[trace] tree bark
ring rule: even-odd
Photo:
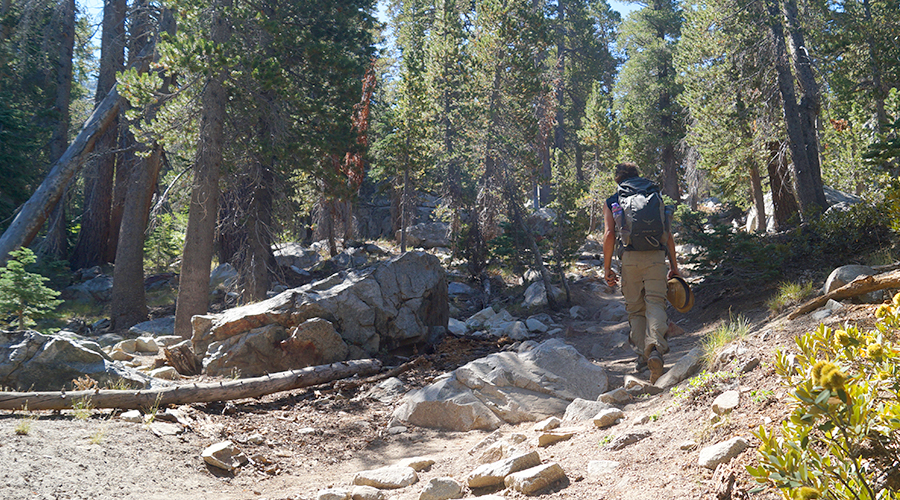
[[[0,409],[15,410],[26,408],[30,411],[67,409],[87,399],[94,408],[143,409],[173,405],[252,398],[256,398],[269,394],[322,384],[355,375],[366,376],[376,373],[381,369],[381,362],[373,359],[364,359],[336,363],[271,374],[266,376],[213,383],[183,385],[144,390],[96,390],[61,392],[0,392]]]
[[[48,175],[29,199],[21,208],[14,220],[0,238],[0,266],[5,265],[10,252],[32,242],[55,205],[59,200],[72,177],[78,172],[93,149],[99,135],[109,128],[112,120],[118,112],[123,101],[114,87],[95,109],[79,133],[60,158],[52,166]],[[150,42],[140,53],[145,56],[153,50],[154,43]],[[148,62],[146,57],[142,57],[138,60],[144,65]]]
[[[219,192],[218,184],[224,144],[224,134],[223,123],[226,117],[227,96],[223,84],[226,72],[220,71],[208,81],[201,97],[202,107],[200,122],[200,135],[189,211],[175,319],[175,334],[187,339],[192,334],[191,319],[194,315],[205,314],[208,310],[210,268],[213,254]],[[223,45],[231,37],[231,28],[221,8],[231,4],[229,0],[213,3],[215,10],[210,31],[210,40]]]
[[[69,263],[74,270],[104,264],[109,261],[110,217],[117,154],[115,152],[119,135],[118,126],[119,120],[117,115],[107,131],[99,138],[95,147],[95,154],[86,171],[84,178],[84,198],[79,235]],[[127,4],[125,0],[105,0],[104,5],[102,27],[100,70],[98,76],[95,102],[100,102],[103,98],[116,83],[116,73],[124,68],[124,46],[125,32],[124,21]]]
[[[132,171],[125,203],[115,262],[113,288],[110,311],[113,330],[123,330],[148,319],[148,312],[145,295],[143,265],[144,251],[143,247],[152,196],[160,170],[162,149],[160,145],[154,145],[149,155],[140,162]]]
[[[800,306],[787,316],[789,320],[795,319],[802,315],[815,310],[824,305],[831,299],[838,300],[853,297],[880,290],[900,287],[900,271],[895,271],[887,274],[875,276],[868,276],[857,279],[831,292],[813,299]]]
[[[773,201],[775,226],[776,230],[782,230],[790,226],[792,220],[798,216],[799,208],[791,186],[789,169],[781,143],[772,141],[767,144],[769,156],[767,165],[769,180]]]
[[[788,133],[794,176],[797,188],[797,198],[801,212],[801,216],[805,218],[824,210],[825,206],[818,201],[814,168],[809,161],[810,157],[807,153],[807,141],[808,133],[805,129],[805,121],[798,103],[794,87],[795,83],[791,70],[784,31],[781,20],[782,16],[778,0],[766,0],[769,27],[773,36],[774,61],[778,85],[782,101],[785,124]],[[818,189],[823,190],[821,184]]]

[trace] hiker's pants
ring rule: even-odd
[[[669,351],[665,335],[667,328],[666,303],[667,277],[666,252],[662,249],[657,251],[624,251],[622,257],[622,291],[624,296],[631,329],[629,338],[636,351],[646,359],[654,345],[661,355]]]

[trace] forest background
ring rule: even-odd
[[[291,1],[109,0],[103,4],[98,58],[92,21],[74,0],[1,0],[0,5],[0,230],[0,261],[21,246],[32,246],[48,275],[115,262],[112,327],[124,329],[148,317],[142,282],[147,273],[180,272],[175,332],[190,335],[190,316],[207,312],[210,262],[231,262],[238,271],[243,302],[264,298],[274,279],[273,243],[325,240],[332,255],[358,235],[354,214],[360,201],[383,195],[392,199],[392,226],[406,250],[405,229],[416,222],[416,199],[428,195],[440,200],[433,217],[449,223],[454,249],[475,280],[502,267],[517,271],[531,267],[563,278],[574,248],[598,228],[603,200],[613,191],[611,167],[623,159],[637,162],[679,208],[683,231],[702,243],[709,272],[728,273],[729,264],[749,255],[757,275],[775,271],[789,258],[801,261],[825,248],[846,258],[861,245],[886,245],[897,228],[897,131],[900,126],[900,7],[887,0],[720,0],[636,2],[625,19],[604,0],[391,0],[379,15],[375,0]],[[765,237],[713,229],[698,211],[699,201],[711,195],[741,211],[753,205],[762,215],[754,231],[790,232],[790,248]],[[868,202],[846,215],[826,215],[825,185],[865,197]],[[530,212],[551,207],[556,213],[553,236],[540,238],[524,222]]]

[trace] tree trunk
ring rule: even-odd
[[[99,138],[95,147],[95,155],[84,175],[84,198],[80,229],[78,239],[70,259],[70,265],[74,270],[104,264],[109,261],[110,215],[117,153],[119,117],[115,117],[108,130]],[[102,28],[100,69],[98,77],[95,102],[99,102],[116,83],[116,73],[124,68],[124,47],[125,31],[124,22],[127,5],[126,0],[105,0],[104,4]]]
[[[791,186],[789,169],[781,143],[773,141],[767,144],[769,155],[767,165],[769,180],[773,201],[775,226],[776,230],[782,230],[790,226],[793,220],[798,216],[799,208]]]
[[[258,377],[212,383],[171,386],[144,390],[97,390],[58,392],[0,392],[0,409],[15,410],[26,408],[30,411],[67,409],[88,399],[94,408],[142,409],[161,408],[173,405],[252,398],[256,398],[269,394],[317,385],[357,375],[366,376],[376,373],[381,369],[381,362],[373,359],[363,359],[316,366]]]
[[[407,228],[408,226],[408,211],[409,195],[408,191],[409,179],[409,169],[407,164],[407,168],[403,171],[403,186],[401,194],[400,207],[400,249],[401,253],[406,252]]]
[[[885,102],[888,92],[884,85],[881,68],[878,62],[878,50],[872,33],[869,31],[866,37],[866,42],[870,63],[870,70],[872,74],[873,96],[875,107],[876,129],[876,134],[881,134],[888,120],[885,108]],[[872,16],[870,2],[869,0],[862,0],[864,13],[863,22],[865,26],[873,26],[874,22]]]
[[[803,144],[813,183],[812,187],[815,204],[821,213],[829,206],[825,197],[821,171],[817,126],[821,100],[819,87],[814,74],[807,46],[804,41],[803,30],[798,18],[796,0],[784,0],[784,11],[788,29],[791,48],[790,54],[801,92],[799,111],[802,128]]]
[[[779,89],[782,100],[785,125],[788,133],[794,176],[797,188],[797,198],[801,211],[801,216],[805,218],[822,211],[825,207],[817,202],[815,175],[807,153],[807,134],[804,117],[801,116],[801,109],[794,90],[794,78],[791,72],[778,0],[766,0],[769,27],[773,36],[774,61]]]
[[[189,339],[192,333],[191,318],[195,315],[205,314],[208,310],[210,268],[213,252],[219,190],[218,184],[224,144],[223,123],[226,117],[227,96],[223,84],[226,74],[223,70],[209,79],[201,97],[200,133],[184,248],[175,320],[175,334]],[[231,34],[230,26],[222,11],[223,7],[230,5],[230,0],[212,3],[214,8],[210,38],[214,42],[221,44],[227,42]]]
[[[242,292],[242,299],[245,304],[265,300],[270,283],[269,276],[269,268],[274,258],[272,251],[272,236],[270,230],[272,218],[273,192],[274,187],[273,166],[257,163],[255,167],[258,171],[254,177],[256,181],[248,190],[252,196],[248,209],[247,224],[244,230],[246,234],[246,243],[238,256],[236,268],[239,274],[238,282]]]
[[[544,264],[542,254],[538,245],[530,229],[524,221],[519,204],[515,194],[515,189],[508,180],[505,187],[507,200],[514,223],[525,237],[527,243],[534,256],[534,268],[540,273],[542,282],[544,285],[549,308],[554,311],[558,310],[557,302],[553,296],[550,275]]]
[[[757,232],[766,232],[767,228],[767,216],[765,210],[764,194],[762,188],[762,184],[758,166],[754,160],[751,160],[750,169],[751,192],[758,215],[757,227],[753,229]]]
[[[123,330],[148,319],[148,313],[145,296],[143,267],[145,234],[152,197],[161,166],[162,147],[156,144],[148,155],[132,170],[124,209],[115,262],[113,288],[110,311],[113,331]]]
[[[21,208],[14,220],[0,238],[0,266],[5,265],[9,252],[31,243],[61,196],[71,178],[77,173],[92,150],[99,135],[109,128],[111,121],[117,114],[121,105],[121,98],[114,87],[96,108],[79,133],[60,158],[52,166],[48,175],[26,203]],[[144,47],[141,54],[149,54],[153,48],[152,43]],[[148,63],[146,56],[139,59],[143,64]]]

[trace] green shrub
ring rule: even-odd
[[[900,293],[890,305],[880,305],[876,311],[877,322],[871,331],[862,332],[855,325],[836,330],[823,326],[797,339],[799,353],[790,356],[780,351],[775,360],[776,372],[795,400],[793,411],[779,429],[768,430],[761,426],[756,434],[762,443],[759,449],[759,466],[747,466],[747,471],[759,481],[781,489],[786,498],[881,499],[900,498],[900,435],[900,353],[897,349],[900,332]]]
[[[49,280],[39,274],[28,272],[25,267],[35,263],[36,259],[34,254],[29,248],[21,248],[9,253],[10,259],[5,267],[0,267],[0,321],[11,324],[17,322],[20,330],[34,324],[33,318],[48,317],[55,315],[54,310],[63,301],[55,299],[60,293],[43,285]]]
[[[789,306],[795,305],[800,303],[815,293],[815,284],[808,282],[804,283],[788,282],[783,282],[779,284],[776,294],[765,303],[772,313],[777,314]]]

